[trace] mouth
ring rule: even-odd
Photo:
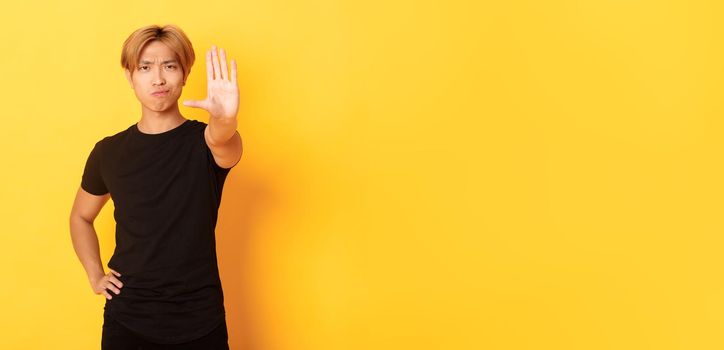
[[[165,91],[161,91],[153,92],[152,94],[153,96],[164,97],[162,96],[167,96],[169,92],[169,90],[163,90]]]

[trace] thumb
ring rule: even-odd
[[[205,101],[191,100],[184,100],[183,103],[183,105],[190,107],[197,108],[201,108],[205,109]]]

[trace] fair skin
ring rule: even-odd
[[[141,118],[137,125],[140,132],[151,134],[165,132],[182,124],[186,119],[179,111],[178,103],[185,81],[184,73],[174,52],[160,41],[153,41],[146,45],[141,53],[138,67],[132,72],[125,70],[125,76],[141,105]],[[203,100],[185,100],[184,105],[194,108],[200,108],[209,112],[209,122],[204,132],[205,141],[212,153],[215,161],[221,168],[230,168],[240,160],[242,153],[242,144],[240,136],[236,129],[239,98],[236,62],[231,60],[231,73],[228,72],[225,52],[222,47],[217,54],[217,47],[213,45],[206,53],[207,81],[207,97]],[[118,279],[122,273],[111,269],[105,273],[101,262],[97,235],[93,223],[102,208],[111,197],[109,193],[99,196],[91,194],[79,187],[73,205],[70,216],[70,230],[74,249],[85,270],[94,293],[103,295],[108,299],[112,299],[113,295],[109,291],[119,295],[124,284]],[[163,95],[153,95],[158,91],[165,91]]]

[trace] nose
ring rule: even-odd
[[[154,86],[163,85],[165,84],[165,80],[162,73],[160,69],[158,71],[157,69],[153,78],[153,84]]]

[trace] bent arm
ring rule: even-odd
[[[102,278],[105,274],[100,257],[100,250],[98,238],[93,224],[96,217],[104,205],[110,198],[110,193],[99,196],[94,195],[87,192],[79,187],[70,215],[70,230],[72,242],[75,252],[84,268],[91,284]]]

